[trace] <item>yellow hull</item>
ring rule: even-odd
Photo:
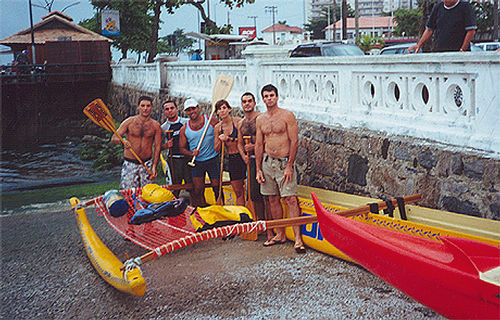
[[[397,208],[394,214],[396,218],[391,218],[387,216],[376,214],[370,214],[366,217],[360,216],[353,218],[363,222],[414,235],[437,240],[438,236],[454,236],[478,241],[498,246],[500,245],[500,222],[496,221],[438,210],[409,205],[405,207],[408,220],[400,220]],[[310,196],[310,192],[315,192],[326,208],[333,211],[361,206],[379,200],[370,198],[352,195],[303,186],[299,186],[299,205],[303,215],[316,215]],[[302,226],[303,241],[307,246],[321,252],[349,261],[355,262],[324,239],[317,223]],[[231,204],[235,196],[230,187],[224,186],[224,193],[227,200],[225,204]],[[287,227],[286,234],[288,239],[294,240],[292,227]],[[287,206],[283,205],[285,218],[289,216]],[[207,193],[207,201],[211,201],[208,190]]]
[[[146,286],[144,279],[139,268],[134,268],[126,273],[126,278],[120,268],[124,265],[104,244],[94,232],[90,225],[84,208],[80,206],[75,210],[75,215],[85,249],[90,260],[96,270],[104,280],[117,289],[123,292],[138,296],[143,296],[145,292]],[[74,197],[69,200],[74,209],[81,201]]]

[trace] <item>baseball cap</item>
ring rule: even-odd
[[[198,102],[194,99],[192,98],[187,99],[184,103],[184,110],[188,109],[189,108],[196,107],[198,106]]]

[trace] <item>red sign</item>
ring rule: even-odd
[[[245,36],[249,39],[254,39],[256,36],[256,27],[239,27],[239,35],[241,35]]]

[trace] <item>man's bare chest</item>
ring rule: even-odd
[[[132,122],[130,126],[129,127],[129,134],[136,137],[150,137],[154,136],[155,132],[154,124],[150,121],[144,122],[142,122],[139,120],[136,121]]]

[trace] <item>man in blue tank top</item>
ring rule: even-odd
[[[201,114],[201,110],[196,100],[192,99],[187,99],[184,104],[184,109],[189,118],[188,123],[183,126],[180,132],[179,139],[179,148],[181,153],[190,158],[196,155],[195,167],[192,168],[192,179],[193,183],[192,198],[192,204],[195,206],[207,206],[204,195],[205,177],[207,172],[216,198],[218,198],[218,192],[220,169],[219,156],[214,147],[214,126],[218,121],[215,119],[211,119],[210,124],[207,116]],[[197,149],[200,140],[205,127],[208,126],[207,132],[202,142],[200,149]]]

